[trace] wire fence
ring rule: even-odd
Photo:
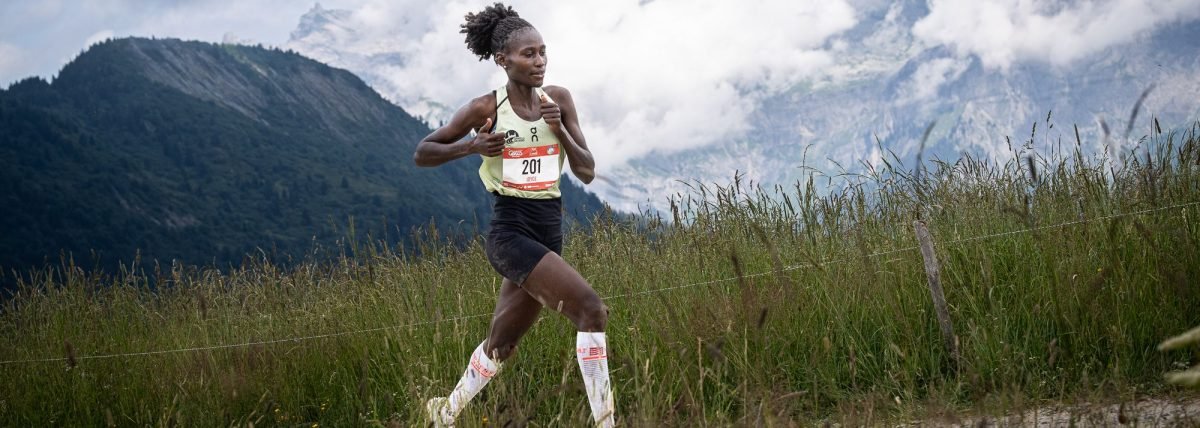
[[[448,322],[454,322],[491,316],[491,313],[479,313],[396,325],[288,338],[215,345],[137,352],[88,355],[72,357],[77,361],[123,358],[206,351],[300,342],[391,330],[396,330]],[[605,300],[622,299],[689,288],[700,287],[742,279],[773,275],[808,267],[822,267],[828,265],[862,259],[871,258],[921,249],[918,245],[906,247],[856,256],[797,264],[767,271],[681,285],[665,287],[609,296],[602,296]],[[1146,209],[1054,224],[944,241],[943,245],[951,245],[997,238],[1114,219],[1200,205],[1200,201],[1196,201]],[[0,365],[9,365],[31,363],[60,362],[69,361],[69,357],[37,358],[0,361]]]

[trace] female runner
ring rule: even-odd
[[[605,332],[608,309],[586,280],[560,256],[562,244],[562,208],[558,183],[564,158],[568,160],[573,174],[586,184],[595,178],[593,157],[581,132],[573,98],[567,88],[543,85],[547,64],[546,47],[539,32],[511,8],[497,3],[477,13],[468,13],[462,28],[468,49],[482,60],[490,58],[507,73],[507,84],[470,101],[456,112],[449,123],[432,132],[418,144],[413,158],[418,166],[435,166],[474,154],[483,156],[479,174],[485,188],[495,195],[494,213],[484,250],[491,265],[504,278],[487,337],[473,352],[461,380],[447,397],[433,398],[426,403],[427,414],[435,426],[451,426],[464,407],[499,371],[503,362],[514,354],[517,344],[546,306],[565,315],[578,330],[575,348],[593,418],[598,426],[613,427],[615,409],[609,380]],[[472,138],[462,139],[474,128],[477,132]]]

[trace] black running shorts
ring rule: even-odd
[[[552,251],[561,256],[562,242],[562,204],[559,198],[539,200],[507,196],[496,194],[491,227],[486,239],[485,252],[490,263],[499,274],[519,285],[523,284],[529,274],[543,257]]]

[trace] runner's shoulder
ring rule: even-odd
[[[488,92],[469,101],[462,107],[456,115],[471,123],[488,118],[492,117],[496,107],[495,104],[496,100],[494,92]]]
[[[492,91],[477,97],[468,102],[468,109],[474,112],[486,113],[490,117],[491,113],[496,107],[496,95],[494,91]]]
[[[547,85],[542,88],[552,99],[557,100],[567,100],[571,99],[571,95],[568,89],[564,87],[555,85]]]

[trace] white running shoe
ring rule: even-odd
[[[449,414],[449,401],[447,397],[436,397],[427,401],[425,406],[428,419],[432,422],[435,428],[454,428],[454,417]]]

